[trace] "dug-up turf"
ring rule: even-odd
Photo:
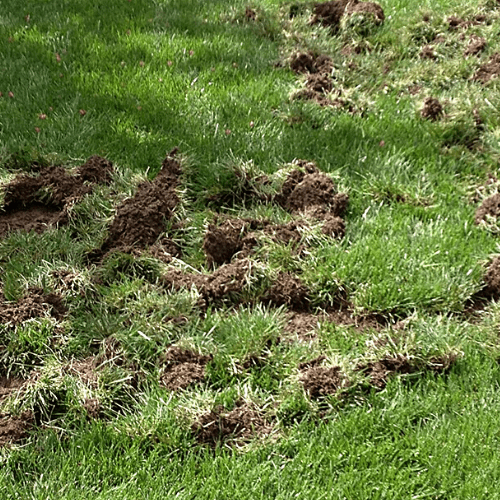
[[[488,219],[497,219],[500,215],[500,193],[495,193],[495,194],[485,199],[482,203],[477,209],[475,213],[475,224],[478,225],[484,222],[488,222]]]
[[[366,363],[358,366],[355,370],[367,376],[370,384],[377,389],[383,389],[387,384],[389,378],[396,374],[411,374],[423,371],[430,371],[436,373],[447,373],[458,357],[453,354],[450,354],[432,358],[426,362],[420,362],[401,355],[391,358],[385,358],[378,361]]]
[[[318,358],[308,363],[304,363],[298,366],[302,371],[300,379],[307,394],[313,399],[317,399],[336,394],[340,390],[349,387],[350,383],[347,377],[344,375],[339,367],[330,367],[318,366],[325,358],[321,356]]]
[[[163,356],[161,360],[162,365],[160,379],[163,386],[172,391],[184,389],[193,384],[204,380],[205,374],[205,367],[212,359],[212,355],[201,355],[189,350],[183,350],[175,346],[171,346]]]
[[[202,416],[190,427],[195,437],[197,442],[202,445],[207,445],[214,448],[219,445],[228,444],[229,439],[234,443],[247,441],[253,437],[266,435],[270,433],[272,429],[271,425],[255,410],[244,404],[241,404],[231,411],[227,412],[224,407],[220,406]]]
[[[32,412],[26,411],[18,416],[6,414],[0,414],[0,448],[12,445],[18,443],[27,437],[28,433],[34,422],[34,418]]]
[[[301,236],[298,230],[303,224],[296,222],[291,222],[287,224],[276,225],[264,220],[227,218],[220,225],[212,224],[209,226],[204,238],[203,247],[209,266],[220,265],[230,262],[235,255],[240,259],[248,257],[252,252],[254,248],[258,245],[259,235],[258,231],[269,237],[274,241],[286,244],[295,243],[299,243]]]
[[[475,74],[473,78],[474,81],[478,81],[484,84],[486,84],[491,80],[498,77],[500,74],[500,53],[496,53],[491,56],[489,61],[481,66],[480,67]]]
[[[424,105],[420,113],[421,113],[422,118],[433,121],[435,121],[443,117],[444,113],[442,104],[436,99],[431,97],[427,97],[424,102]]]
[[[5,301],[0,293],[0,324],[6,325],[15,326],[29,319],[50,316],[60,321],[65,315],[67,311],[62,301],[62,297],[54,293],[44,294],[43,290],[36,288],[30,288],[25,296],[13,303]]]
[[[134,247],[143,248],[153,244],[165,228],[164,221],[170,218],[179,200],[176,191],[181,170],[180,164],[175,158],[178,149],[173,149],[162,163],[162,167],[154,181],[140,184],[134,197],[124,201],[118,208],[115,216],[108,230],[108,236],[100,250],[94,253],[93,257],[100,257],[113,249],[126,250]]]
[[[165,287],[177,291],[183,289],[190,289],[194,286],[202,297],[199,305],[202,310],[212,303],[219,303],[223,301],[235,302],[237,303],[251,273],[251,262],[247,259],[242,259],[223,265],[211,274],[201,274],[187,273],[179,269],[171,269],[162,278],[162,282]]]
[[[361,2],[358,0],[334,0],[315,4],[313,10],[313,16],[309,24],[320,24],[324,26],[332,28],[334,31],[339,27],[341,19],[345,16],[351,16],[355,14],[367,14],[373,16],[373,21],[377,24],[381,24],[385,19],[385,15],[383,9],[379,4],[370,2]]]
[[[45,231],[48,227],[67,224],[68,220],[67,207],[93,191],[94,184],[105,184],[110,182],[113,171],[111,162],[98,156],[91,156],[86,163],[78,168],[75,175],[71,175],[62,167],[57,166],[42,168],[36,177],[24,174],[17,177],[3,188],[4,194],[4,205],[0,217],[0,238],[13,231],[34,231],[38,233]]]
[[[346,193],[338,193],[335,185],[330,177],[320,171],[314,163],[299,160],[298,165],[303,168],[292,171],[283,185],[281,191],[276,197],[276,202],[292,214],[299,214],[324,221],[323,233],[338,238],[343,238],[345,231],[345,224],[342,218],[348,206],[349,198]]]

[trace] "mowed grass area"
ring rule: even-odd
[[[500,397],[500,308],[485,292],[485,272],[499,249],[496,219],[476,226],[475,211],[484,199],[498,191],[500,83],[474,81],[475,72],[499,50],[500,8],[493,1],[381,2],[386,21],[379,26],[343,22],[337,31],[309,22],[313,13],[309,2],[197,0],[29,1],[4,0],[0,16],[0,184],[46,165],[62,165],[70,172],[93,154],[108,158],[116,168],[111,182],[68,206],[68,224],[39,233],[13,232],[0,239],[2,312],[37,288],[60,295],[67,312],[60,318],[47,312],[16,324],[0,324],[0,379],[29,380],[27,385],[0,398],[1,418],[32,413],[35,422],[23,440],[0,448],[0,499],[92,499],[421,498],[447,499],[498,498]],[[251,269],[243,289],[218,301],[197,287],[169,289],[164,278],[173,268],[209,276],[213,271],[202,248],[206,231],[226,217],[265,220],[278,224],[300,221],[300,251],[257,230],[258,248],[248,257]],[[133,196],[141,182],[155,179],[168,152],[176,146],[182,171],[177,188],[179,201],[164,229],[182,251],[177,257],[162,260],[147,248],[116,252],[94,260],[91,253],[102,246],[118,206]],[[320,222],[288,211],[258,194],[277,194],[299,159],[315,162],[349,198],[342,240],[325,236]],[[310,51],[332,57],[333,96],[343,101],[341,106],[321,106],[314,101],[294,98],[308,78],[289,69],[293,54]],[[213,447],[199,442],[201,417],[221,407],[227,412],[250,407],[258,416],[254,436],[224,435]],[[283,274],[299,277],[308,294],[307,317],[312,322],[307,336],[290,328],[292,305],[262,299]],[[180,391],[166,388],[164,355],[174,346],[208,357],[202,378]],[[315,366],[338,367],[345,379],[334,392],[315,394],[304,383],[305,374]],[[399,359],[402,365],[378,385],[366,375],[374,362]],[[433,121],[420,116],[427,96],[440,100],[444,112]],[[474,36],[486,38],[484,52],[465,58],[464,53]],[[342,303],[354,324],[326,319]],[[432,57],[420,56],[425,45],[431,45]],[[462,25],[450,23],[449,16],[460,18]],[[79,368],[83,359],[93,370]]]

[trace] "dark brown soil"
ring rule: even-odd
[[[300,74],[309,73],[314,74],[318,73],[323,74],[330,75],[333,68],[333,60],[328,56],[323,54],[317,55],[310,51],[309,53],[300,52],[293,55],[290,60],[290,67],[295,73]]]
[[[60,320],[64,317],[67,311],[62,301],[62,297],[57,294],[53,293],[45,295],[41,289],[37,288],[29,288],[26,296],[13,303],[2,300],[0,303],[0,323],[15,326],[29,319],[40,317],[44,317],[48,315]]]
[[[97,156],[93,156],[83,165],[78,168],[75,175],[70,175],[63,167],[57,166],[42,168],[36,178],[25,174],[17,176],[13,181],[4,187],[4,204],[3,211],[0,215],[0,237],[4,237],[7,233],[20,230],[42,232],[51,226],[67,224],[68,220],[66,207],[69,204],[79,200],[85,195],[91,192],[95,183],[110,183],[113,167],[109,161]]]
[[[334,0],[321,3],[315,3],[313,10],[313,17],[310,22],[312,24],[320,24],[331,27],[335,29],[339,26],[341,18],[344,14],[346,7],[350,0]]]
[[[18,416],[4,414],[0,414],[0,448],[14,444],[22,440],[27,437],[29,429],[33,426],[34,420],[33,414],[31,412],[27,411]]]
[[[99,375],[97,371],[97,367],[98,363],[95,357],[89,357],[82,360],[73,361],[64,367],[63,371],[73,376],[77,377],[85,384],[90,387],[97,388],[98,385]]]
[[[427,45],[423,47],[421,52],[420,53],[420,58],[425,59],[437,60],[437,56],[435,53],[434,49],[431,45]]]
[[[443,108],[440,102],[436,99],[431,97],[427,97],[424,102],[424,106],[421,111],[422,118],[433,121],[440,119],[444,114]]]
[[[475,213],[475,224],[478,225],[482,222],[487,222],[488,217],[497,218],[500,214],[500,193],[497,193],[485,199],[482,203],[477,209]]]
[[[189,350],[183,350],[175,346],[171,346],[162,358],[160,363],[163,365],[160,379],[163,385],[168,389],[174,391],[187,388],[190,384],[203,381],[205,374],[205,367],[212,359],[211,355],[204,356]]]
[[[333,82],[330,76],[325,74],[317,73],[313,73],[308,76],[306,82],[306,88],[316,93],[327,94],[333,90]]]
[[[257,16],[256,12],[252,9],[248,7],[247,7],[245,11],[245,18],[249,21],[254,21],[256,20]]]
[[[199,305],[202,309],[210,303],[217,302],[225,299],[238,302],[238,296],[242,291],[251,272],[251,263],[246,259],[241,259],[228,264],[223,265],[211,274],[200,274],[186,273],[178,269],[172,269],[161,279],[165,287],[179,290],[184,288],[191,289],[194,285],[202,297],[203,303]]]
[[[452,16],[448,17],[447,22],[450,28],[452,29],[456,29],[460,27],[464,27],[466,25],[466,21],[463,19],[456,16]]]
[[[170,218],[179,200],[176,191],[181,170],[179,162],[174,158],[178,149],[174,149],[164,160],[160,171],[154,181],[140,184],[134,197],[123,202],[118,208],[114,219],[109,228],[109,234],[101,249],[104,253],[114,248],[129,247],[136,247],[143,248],[154,243],[165,228],[164,221]]]
[[[437,373],[446,373],[457,359],[456,355],[450,354],[432,358],[426,362],[421,362],[409,359],[402,355],[392,358],[385,358],[381,360],[367,363],[363,365],[359,365],[356,370],[368,376],[370,384],[379,389],[383,389],[386,385],[389,377],[395,374],[411,374],[425,370]]]
[[[252,409],[245,405],[241,405],[229,412],[225,411],[224,407],[220,406],[209,412],[201,416],[199,420],[192,425],[191,429],[195,436],[198,443],[204,445],[208,445],[212,447],[225,443],[230,439],[241,441],[246,441],[254,437],[269,434],[271,430],[271,426],[256,410]]]
[[[148,248],[148,252],[150,255],[167,264],[171,262],[173,257],[180,258],[182,254],[180,247],[171,239],[167,237],[163,237],[153,245]]]
[[[484,277],[485,287],[481,292],[481,296],[492,299],[500,299],[500,258],[496,257],[490,264]]]
[[[486,39],[481,37],[473,36],[470,40],[469,44],[464,52],[465,57],[473,55],[478,55],[483,52],[487,45]]]
[[[481,66],[477,71],[473,78],[474,81],[478,81],[484,84],[497,77],[500,75],[500,53],[496,53],[491,56],[489,61]]]
[[[344,237],[345,233],[345,221],[340,217],[329,214],[326,214],[324,218],[325,222],[322,228],[322,233],[331,237],[340,239]]]
[[[300,378],[303,384],[305,390],[311,398],[316,399],[335,394],[340,389],[346,388],[350,385],[348,380],[339,367],[324,367],[314,364],[313,366],[305,369]]]
[[[306,340],[314,338],[316,330],[320,321],[324,320],[324,316],[321,316],[305,312],[298,312],[294,311],[287,314],[287,322],[284,328],[284,334],[295,334],[301,339]]]
[[[291,273],[280,272],[277,279],[265,295],[262,300],[276,306],[286,305],[291,309],[297,311],[304,311],[308,309],[309,305],[308,290],[302,283],[300,279],[290,274]]]
[[[299,363],[298,368],[302,371],[307,370],[311,368],[320,366],[326,359],[325,355],[321,355],[309,361]]]
[[[376,23],[381,23],[385,20],[385,16],[384,12],[382,8],[379,4],[371,2],[361,2],[357,0],[353,0],[346,5],[345,12],[345,16],[350,16],[354,14],[365,13],[372,14]]]

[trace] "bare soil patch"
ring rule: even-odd
[[[342,372],[340,367],[328,367],[318,366],[316,362],[311,366],[311,362],[309,362],[309,366],[303,372],[300,378],[305,390],[311,398],[316,399],[335,394],[338,390],[349,387],[350,383],[346,376]],[[318,363],[324,361],[322,359]]]
[[[160,379],[162,384],[168,389],[174,391],[184,389],[194,383],[203,381],[205,376],[205,366],[214,358],[210,355],[201,355],[189,350],[183,350],[175,346],[171,346],[161,359],[162,366]]]
[[[423,362],[408,358],[402,355],[391,358],[385,358],[381,360],[360,365],[355,370],[368,376],[371,385],[379,389],[383,389],[387,384],[389,378],[395,374],[411,374],[425,370],[437,373],[446,373],[457,359],[456,355],[450,354],[432,358],[426,362]]]
[[[22,440],[27,437],[28,433],[34,422],[34,418],[31,412],[27,411],[18,416],[5,414],[0,414],[0,448],[12,445]]]
[[[317,55],[310,51],[308,52],[299,52],[293,55],[290,59],[290,67],[295,73],[300,74],[308,73],[313,74],[320,73],[330,75],[333,68],[333,62],[330,56],[323,54]]]
[[[224,407],[220,406],[202,416],[190,427],[199,444],[206,445],[213,447],[226,443],[230,440],[240,441],[246,441],[256,436],[262,436],[270,433],[272,429],[271,425],[264,418],[259,412],[245,404],[241,404],[231,411],[227,412]]]
[[[379,4],[372,2],[361,2],[357,0],[354,0],[347,3],[344,14],[347,16],[351,16],[355,14],[371,14],[373,17],[376,23],[380,24],[385,20],[385,16],[384,12],[382,8]]]
[[[134,247],[143,248],[154,243],[165,228],[164,221],[170,218],[179,200],[176,191],[181,170],[180,164],[175,158],[178,149],[173,149],[162,163],[162,167],[156,178],[151,182],[147,181],[139,185],[135,196],[125,201],[118,207],[115,217],[108,230],[108,237],[99,251],[95,252],[95,256],[101,256],[112,249],[129,249]]]
[[[65,316],[67,311],[60,295],[54,293],[44,294],[43,290],[36,288],[30,288],[26,296],[14,303],[1,300],[0,305],[0,323],[15,326],[29,319],[40,317],[50,316],[60,320]],[[0,299],[4,299],[1,295]]]
[[[435,52],[434,47],[430,45],[425,45],[422,49],[420,53],[420,57],[421,59],[425,59],[436,60],[437,56]]]
[[[500,53],[496,53],[491,56],[489,61],[479,67],[473,78],[474,81],[478,81],[484,84],[488,83],[491,80],[498,77],[500,74]]]
[[[273,305],[278,307],[284,305],[295,311],[303,311],[308,309],[309,305],[308,290],[299,278],[286,272],[280,272],[278,277],[266,294],[262,299],[264,302],[268,302]]]
[[[4,202],[3,211],[0,215],[0,237],[4,237],[9,232],[22,230],[27,232],[32,231],[39,233],[44,232],[49,226],[63,225],[68,222],[67,208],[69,204],[79,201],[83,196],[91,193],[95,184],[109,183],[113,172],[112,163],[98,156],[93,156],[83,165],[78,168],[75,175],[71,175],[62,167],[56,166],[42,168],[36,177],[24,174],[18,176],[3,188],[4,192]]]
[[[424,105],[420,113],[421,113],[422,118],[433,121],[440,119],[444,114],[443,108],[441,103],[436,99],[431,97],[427,97],[424,102]]]
[[[303,340],[309,340],[315,337],[315,332],[318,327],[319,322],[324,319],[324,316],[303,312],[292,311],[287,314],[287,322],[284,328],[284,334],[294,334]]]
[[[484,277],[485,287],[479,294],[482,298],[489,299],[495,299],[495,300],[500,298],[500,258],[496,257],[491,263],[488,268]]]
[[[18,391],[23,388],[26,382],[25,380],[16,377],[12,377],[0,376],[0,407],[4,401],[13,393]]]
[[[97,388],[98,384],[99,376],[97,369],[98,363],[95,357],[91,356],[82,360],[75,360],[70,363],[64,367],[63,371],[73,376],[77,377],[85,384],[90,387]]]
[[[322,3],[315,3],[313,10],[313,16],[310,22],[312,24],[321,24],[324,26],[331,27],[335,29],[338,28],[341,19],[350,0],[335,0]]]

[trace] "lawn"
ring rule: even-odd
[[[360,3],[269,0],[170,0],[26,1],[3,0],[0,15],[0,499],[327,499],[495,499],[500,478],[500,337],[500,231],[499,6],[494,0]]]

